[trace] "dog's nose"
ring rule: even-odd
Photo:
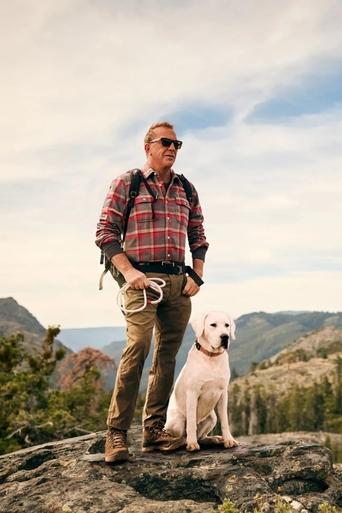
[[[229,337],[228,334],[221,334],[220,336],[221,342],[221,346],[223,346],[226,350],[228,346]]]

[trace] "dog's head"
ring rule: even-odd
[[[223,312],[213,311],[211,312],[203,313],[191,321],[191,324],[195,332],[198,341],[205,346],[210,346],[210,350],[214,351],[222,347],[228,350],[229,346],[230,340],[235,340],[235,323],[231,316]]]

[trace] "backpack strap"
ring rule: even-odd
[[[142,177],[141,170],[137,168],[130,171],[131,177],[129,192],[129,197],[124,215],[123,229],[122,238],[122,243],[124,240],[126,235],[129,216],[134,204],[135,199],[139,192],[140,185]],[[111,266],[111,262],[105,255],[103,251],[101,251],[100,264],[102,265],[104,262],[105,267],[103,275],[109,270]],[[100,279],[100,291],[102,288],[102,283]],[[101,280],[103,277],[101,274]]]
[[[187,197],[187,199],[191,206],[193,195],[193,191],[189,181],[187,179],[183,174],[179,174],[181,175],[177,175],[181,181]],[[193,270],[191,266],[185,266],[185,270],[188,275],[193,279],[198,286],[201,286],[204,282],[198,274]]]
[[[189,181],[187,179],[183,174],[177,174],[177,175],[181,181],[186,194],[187,200],[191,205],[193,194],[192,188]]]
[[[129,197],[124,217],[123,229],[122,238],[122,242],[124,242],[127,230],[128,222],[130,213],[134,205],[135,199],[138,195],[141,181],[143,177],[142,176],[140,169],[136,168],[131,171],[131,180],[129,192]]]

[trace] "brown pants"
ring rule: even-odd
[[[159,277],[165,280],[166,284],[163,288],[163,300],[156,305],[148,304],[143,311],[126,314],[127,332],[127,344],[122,355],[116,378],[114,389],[108,413],[107,422],[108,427],[125,430],[129,429],[134,413],[141,376],[145,360],[149,352],[153,329],[154,327],[154,349],[152,365],[150,370],[145,405],[143,415],[143,423],[146,428],[159,420],[165,421],[167,407],[173,383],[176,355],[181,344],[191,311],[191,302],[189,297],[182,295],[182,290],[186,281],[185,275],[173,275],[154,273],[146,273],[148,277]],[[142,305],[142,291],[130,289],[125,293],[125,304],[127,309],[135,309]]]

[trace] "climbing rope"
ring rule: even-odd
[[[151,300],[147,298],[146,288],[142,289],[143,297],[143,302],[142,306],[136,309],[127,309],[125,305],[124,294],[130,287],[130,284],[125,284],[119,291],[117,295],[117,303],[120,308],[124,314],[127,313],[139,312],[146,308],[147,304],[157,304],[161,301],[163,297],[163,293],[162,289],[166,284],[164,280],[160,278],[154,277],[156,278],[149,278],[150,283],[149,287],[158,293],[159,295],[156,300]]]

